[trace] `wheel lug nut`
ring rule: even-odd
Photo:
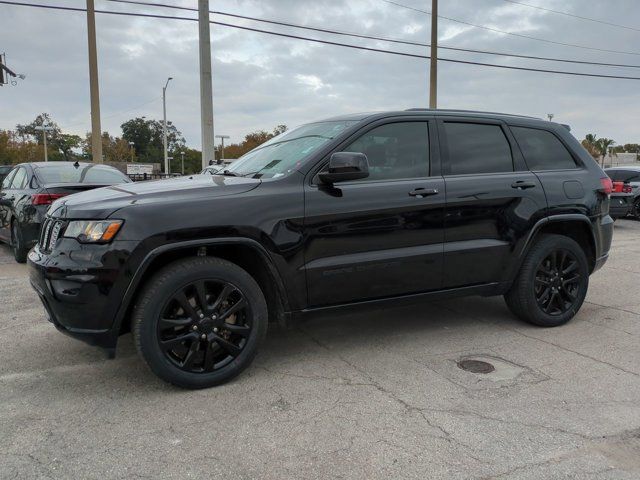
[[[214,333],[217,333],[218,332],[218,328],[216,326],[213,330]]]
[[[202,334],[201,337],[201,339],[205,340],[207,338],[206,334]]]
[[[198,326],[197,325],[193,325],[192,327],[192,331],[193,329],[194,331],[198,330]]]
[[[204,318],[204,315],[202,314],[199,315],[200,318]]]
[[[212,315],[212,320],[216,320],[217,318],[217,316],[216,315]]]

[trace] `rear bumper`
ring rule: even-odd
[[[621,218],[627,216],[631,211],[633,204],[633,194],[629,194],[627,195],[611,195],[610,200],[609,211],[609,215],[613,218]]]

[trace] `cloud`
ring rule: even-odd
[[[235,142],[254,129],[271,129],[278,124],[294,125],[343,113],[426,106],[428,102],[428,61],[323,45],[212,25],[215,134],[229,134]],[[161,92],[167,77],[174,78],[167,91],[167,115],[183,133],[190,145],[200,148],[199,103],[198,31],[196,22],[97,15],[102,124],[103,129],[118,135],[120,124],[133,116],[162,117]],[[640,97],[638,82],[549,75],[443,63],[439,63],[439,107],[498,111],[543,117],[554,112],[556,121],[570,123],[577,137],[592,131],[622,143],[640,140],[636,119]],[[70,132],[82,134],[90,129],[86,28],[85,14],[1,5],[0,28],[10,67],[28,77],[16,86],[0,88],[0,128],[12,128],[45,111]],[[230,0],[215,3],[215,9],[263,18],[429,43],[431,17],[378,0],[347,2],[340,0]],[[516,33],[608,49],[635,50],[640,33],[587,22],[497,0],[484,0],[480,9],[476,0],[441,1],[440,14]],[[640,57],[577,49],[514,37],[444,20],[440,21],[439,38],[443,45],[589,60],[640,64]],[[631,75],[636,70],[547,63],[440,50],[440,57],[598,73]],[[379,48],[428,54],[428,49],[311,32],[217,16],[216,20],[270,30]],[[635,2],[616,1],[591,3],[588,16],[631,25],[640,24],[640,9]],[[118,4],[97,0],[98,9],[170,14],[196,18],[188,12]],[[583,9],[579,0],[538,0],[535,4],[581,14]],[[424,9],[424,2],[401,0],[408,5]],[[54,0],[45,3],[64,5],[85,3]],[[190,7],[196,2],[180,0],[175,3]]]

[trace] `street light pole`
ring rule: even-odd
[[[92,158],[94,163],[103,163],[102,152],[102,148],[99,94],[98,66],[97,59],[96,34],[94,0],[86,0],[87,14],[88,49],[89,59],[89,68],[91,111],[92,137]]]
[[[430,87],[429,106],[432,110],[437,108],[437,55],[438,35],[437,31],[438,17],[438,0],[432,0],[431,17],[431,36],[430,59]]]
[[[131,162],[134,163],[134,147],[135,143],[133,142],[129,142],[129,144],[131,155]]]
[[[184,175],[184,158],[185,152],[183,151],[184,152],[180,152],[181,156],[181,174]]]
[[[169,169],[168,159],[167,140],[167,130],[166,107],[166,90],[170,81],[172,80],[172,77],[169,77],[166,82],[165,86],[163,88],[163,139],[164,161],[164,169],[165,173],[169,173],[168,169]]]
[[[37,126],[36,125],[35,130],[44,132],[43,133],[44,155],[44,162],[48,162],[47,136],[47,131],[52,131],[53,129],[54,128],[43,123],[41,126]]]
[[[231,137],[227,135],[216,135],[216,139],[217,138],[221,139],[221,156],[220,160],[224,161],[224,143],[225,139],[227,139]]]
[[[547,116],[550,122],[551,120],[552,122],[553,117],[554,119],[554,114],[552,113],[548,113]]]

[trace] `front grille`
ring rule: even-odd
[[[51,218],[46,218],[43,224],[42,224],[39,241],[39,247],[42,252],[50,252],[56,244],[62,231],[64,224],[62,221]]]

